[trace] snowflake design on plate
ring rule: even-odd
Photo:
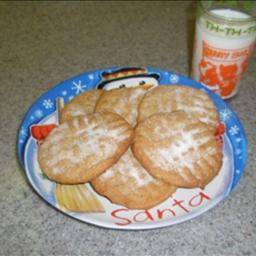
[[[94,79],[94,75],[93,74],[89,74],[88,78],[89,76],[89,80],[93,80]]]
[[[240,149],[236,149],[235,154],[238,155],[242,154],[242,150]]]
[[[237,139],[236,137],[236,142],[238,143],[242,141],[242,138],[238,137]]]
[[[232,114],[231,110],[230,110],[226,108],[220,111],[220,119],[225,122],[226,121],[230,119],[232,115]]]
[[[43,101],[43,105],[46,109],[50,109],[53,108],[54,103],[53,103],[51,99],[46,99],[44,100]]]
[[[83,85],[81,80],[77,81],[79,82],[73,82],[71,83],[75,86],[71,87],[72,90],[75,90],[75,93],[78,94],[84,92],[84,88],[88,87],[84,84],[85,85]]]
[[[171,74],[173,75],[170,75],[170,82],[173,83],[177,83],[179,80],[179,76],[175,74]]]
[[[43,114],[43,111],[41,109],[37,109],[34,113],[34,116],[37,118],[42,118]]]
[[[67,94],[67,91],[65,90],[60,93],[64,96],[68,95]]]
[[[21,127],[20,133],[20,137],[24,137],[23,138],[27,136],[28,134],[25,128],[23,127]]]
[[[233,126],[229,129],[230,136],[231,134],[233,136],[238,134],[240,130],[240,129],[237,125],[235,125]]]

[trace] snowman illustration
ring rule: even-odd
[[[103,72],[102,74],[102,78],[101,82],[97,85],[97,88],[100,89],[109,90],[117,88],[132,87],[142,86],[144,88],[149,89],[147,88],[152,88],[159,85],[159,81],[160,75],[155,73],[149,73],[147,69],[143,68],[133,67],[122,68],[114,71],[108,72]]]

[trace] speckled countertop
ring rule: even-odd
[[[147,231],[117,231],[100,228],[77,221],[57,211],[42,200],[28,184],[16,156],[16,137],[21,120],[32,103],[43,93],[59,82],[87,70],[115,66],[152,66],[188,74],[188,61],[191,50],[193,30],[193,7],[192,2],[37,2],[0,2],[0,104],[1,108],[0,123],[0,156],[0,218],[0,255],[199,255],[256,255],[256,178],[255,151],[256,120],[255,113],[256,105],[255,52],[238,95],[229,102],[243,123],[248,137],[249,153],[247,168],[239,184],[228,198],[212,210],[193,220],[175,226]]]

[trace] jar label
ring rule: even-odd
[[[199,67],[199,80],[209,88],[217,92],[223,97],[228,97],[233,94],[238,84],[248,65],[249,58],[254,46],[254,44],[242,48],[236,49],[222,49],[214,47],[202,40],[202,55],[198,65]]]

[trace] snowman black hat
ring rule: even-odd
[[[147,77],[151,77],[156,79],[157,80],[158,80],[160,76],[159,75],[155,73],[151,74],[144,68],[138,67],[126,67],[128,68],[123,68],[116,70],[108,72],[107,71],[102,73],[102,81],[98,84],[97,88],[100,89],[104,88],[106,84],[110,83],[111,82],[129,78]]]

